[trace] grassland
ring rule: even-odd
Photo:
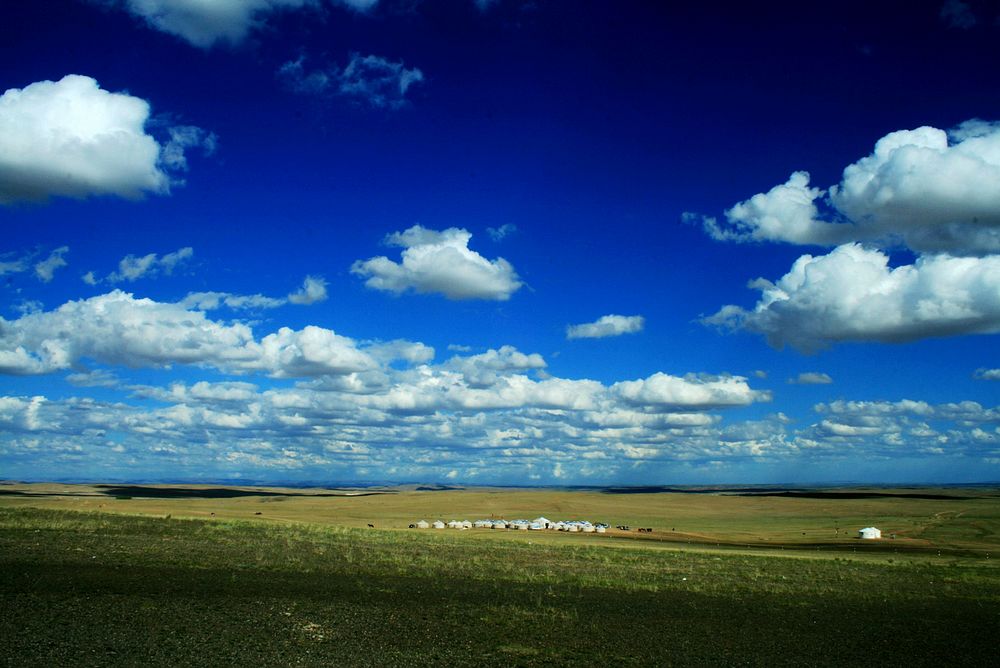
[[[1000,569],[994,556],[1000,533],[1000,499],[994,490],[955,491],[949,499],[886,498],[836,499],[506,490],[413,492],[368,496],[319,496],[292,489],[281,495],[220,498],[116,498],[87,487],[4,487],[30,496],[0,495],[0,665],[374,665],[840,665],[877,662],[888,665],[995,665],[1000,634]],[[593,536],[527,532],[409,530],[404,527],[417,519],[490,517],[583,518],[655,528],[654,534]],[[897,539],[861,544],[850,531],[872,523]]]

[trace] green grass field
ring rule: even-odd
[[[1000,627],[1000,570],[994,557],[1000,525],[1000,499],[994,490],[963,491],[951,499],[878,498],[845,500],[662,494],[621,495],[543,490],[489,490],[414,492],[362,497],[295,496],[151,499],[89,496],[89,487],[3,486],[8,490],[44,496],[0,495],[0,663],[11,666],[245,664],[270,666],[577,665],[996,665]],[[582,517],[656,528],[652,535],[573,535],[536,532],[408,530],[405,525],[418,519],[489,517]],[[862,543],[846,534],[870,523],[897,532],[897,539]]]

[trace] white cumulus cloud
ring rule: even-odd
[[[62,257],[70,251],[68,246],[63,246],[52,251],[46,259],[40,261],[34,265],[35,273],[38,279],[46,283],[51,282],[54,277],[55,271],[62,267],[67,266],[67,261]]]
[[[683,377],[673,376],[659,372],[645,379],[619,382],[611,386],[611,391],[629,403],[662,410],[687,409],[705,409],[738,406],[745,406],[758,401],[770,401],[770,392],[754,390],[748,385],[746,378],[738,376],[704,377],[693,375]]]
[[[288,294],[288,301],[294,304],[301,305],[310,305],[327,299],[327,282],[323,277],[307,275],[304,280],[302,286],[298,291]]]
[[[758,278],[749,285],[761,292],[761,298],[751,311],[729,304],[702,322],[732,329],[743,329],[765,335],[771,345],[779,349],[787,344],[808,353],[838,342],[853,341],[903,342],[927,337],[1000,332],[1000,256],[974,257],[927,256],[918,258],[914,264],[890,268],[887,255],[877,250],[866,249],[857,244],[845,244],[824,256],[800,256],[788,273],[776,282]]]
[[[146,193],[166,193],[175,182],[167,172],[184,165],[183,149],[194,144],[173,144],[169,152],[143,129],[150,114],[149,102],[131,95],[104,91],[92,77],[68,75],[57,81],[34,82],[22,89],[10,88],[0,98],[0,205],[22,200],[43,200],[51,196],[84,197],[92,195],[114,195],[135,199]],[[185,126],[188,135],[197,129],[200,144],[209,136],[193,126]]]
[[[572,325],[566,327],[566,335],[567,339],[588,338],[602,338],[640,332],[644,326],[644,316],[626,316],[610,314],[600,317],[596,322]]]
[[[1000,381],[1000,368],[980,368],[975,372],[974,377],[980,380],[995,380]]]
[[[203,311],[191,310],[182,305],[135,298],[130,294],[117,290],[90,299],[68,302],[54,311],[28,313],[13,321],[0,318],[0,373],[24,375],[49,373],[74,368],[89,360],[104,364],[131,367],[160,367],[183,364],[211,367],[231,373],[260,373],[275,377],[300,377],[354,373],[378,368],[378,363],[351,339],[324,328],[308,326],[299,331],[285,327],[256,341],[251,329],[242,323],[226,324],[209,319]]]
[[[243,41],[253,29],[266,21],[268,15],[280,10],[320,5],[320,0],[122,0],[128,11],[146,22],[154,29],[180,37],[196,47],[207,48],[217,43],[237,44]],[[379,0],[336,0],[332,2],[358,11],[367,11],[375,6]]]
[[[162,274],[170,275],[178,265],[189,260],[194,254],[192,247],[185,247],[161,256],[153,252],[143,256],[128,255],[120,260],[118,270],[108,275],[105,280],[110,283],[131,282],[145,277],[150,278]],[[92,272],[88,272],[90,280],[85,276],[84,281],[93,284],[97,284]]]
[[[510,263],[501,257],[490,261],[467,247],[472,235],[464,229],[450,228],[443,231],[433,231],[417,225],[402,232],[393,233],[386,238],[386,243],[403,248],[401,262],[397,263],[384,256],[356,262],[352,265],[351,272],[366,278],[366,284],[369,288],[397,293],[412,291],[419,293],[439,293],[452,300],[475,299],[506,300],[523,285]]]
[[[845,168],[841,182],[826,190],[809,186],[809,173],[795,171],[786,183],[739,203],[725,212],[725,224],[711,218],[702,219],[706,231],[716,240],[771,241],[832,246],[858,240],[888,247],[904,245],[917,252],[946,252],[953,255],[981,255],[1000,252],[1000,123],[972,119],[949,131],[928,127],[892,132],[877,141],[872,153]],[[686,213],[688,221],[698,217]]]
[[[244,295],[214,291],[190,293],[177,303],[185,308],[205,311],[218,309],[223,306],[235,310],[258,310],[276,308],[286,304],[286,299],[268,297],[262,294]]]

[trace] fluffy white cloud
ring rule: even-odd
[[[240,323],[224,324],[208,319],[203,311],[190,310],[181,304],[160,303],[147,299],[135,299],[131,294],[115,291],[85,300],[70,302],[53,311],[27,314],[11,322],[0,318],[0,373],[19,374],[38,374],[73,368],[88,360],[129,367],[160,367],[178,364],[209,366],[232,373],[261,373],[276,377],[293,377],[343,374],[377,368],[377,362],[350,339],[323,328],[310,326],[298,331],[284,328],[257,341],[249,327]]]
[[[105,280],[111,283],[116,283],[125,281],[132,282],[144,277],[154,277],[161,273],[170,275],[178,265],[192,258],[194,253],[192,247],[185,247],[159,257],[156,253],[150,253],[144,256],[128,255],[120,261],[118,270],[108,275]],[[96,284],[96,280],[90,271],[89,278]],[[84,281],[90,283],[85,276]]]
[[[996,368],[992,369],[982,368],[976,371],[974,375],[975,378],[981,380],[1000,380],[1000,369]]]
[[[412,290],[419,293],[439,293],[453,300],[474,299],[507,300],[522,284],[512,266],[503,257],[490,261],[467,247],[472,235],[464,229],[450,228],[439,232],[416,225],[402,232],[393,233],[386,238],[386,243],[402,247],[402,263],[397,263],[384,256],[356,262],[352,265],[351,272],[367,278],[366,287],[397,293]]]
[[[526,354],[522,353],[512,346],[503,346],[498,350],[489,350],[481,354],[469,356],[456,356],[452,358],[444,365],[447,369],[461,373],[466,383],[473,387],[486,387],[494,385],[500,377],[523,371],[544,369],[547,365],[542,356],[536,353],[532,354]]]
[[[67,382],[79,387],[116,387],[119,383],[119,379],[111,372],[101,369],[90,370],[90,371],[68,374],[66,377]]]
[[[319,0],[122,0],[128,11],[144,20],[154,29],[180,37],[195,46],[205,49],[219,42],[234,44],[242,42],[253,29],[265,21],[268,15],[280,10],[320,4]],[[359,11],[365,11],[374,7],[379,0],[337,0],[333,3]]]
[[[301,288],[295,292],[288,295],[288,301],[294,304],[301,305],[310,305],[327,299],[327,282],[323,277],[307,275],[304,280]]]
[[[839,460],[849,453],[870,458],[925,456],[995,457],[1000,441],[1000,410],[969,401],[935,405],[920,401],[842,401],[816,405],[817,421],[795,432],[784,415],[727,424],[709,410],[768,400],[739,377],[671,376],[661,374],[609,386],[590,380],[528,378],[543,360],[507,347],[430,366],[418,343],[396,341],[365,348],[382,368],[323,378],[343,383],[300,382],[292,386],[272,383],[269,388],[239,380],[174,382],[164,386],[129,386],[135,405],[80,398],[0,397],[0,458],[6,469],[78,459],[116,471],[136,463],[155,473],[168,461],[171,475],[291,471],[359,478],[436,478],[455,470],[461,479],[488,481],[549,480],[537,467],[559,464],[562,475],[579,480],[627,475],[637,480],[683,466],[720,466],[750,460],[782,466],[812,464],[818,457]],[[276,353],[264,355],[251,344],[244,364],[309,373],[315,368],[351,367],[329,352],[353,345],[327,330],[308,329],[298,332],[282,330],[270,342]],[[416,365],[400,370],[385,365],[393,355],[411,356]],[[81,385],[106,384],[103,370],[76,379]],[[489,383],[474,385],[475,370],[497,370]],[[382,377],[379,383],[368,383],[360,377],[373,373]]]
[[[819,214],[815,200],[824,194],[823,190],[809,187],[809,174],[801,171],[793,173],[785,184],[777,185],[766,193],[757,194],[750,199],[735,205],[725,213],[728,225],[721,225],[715,218],[705,218],[704,223],[705,229],[713,239],[728,241],[783,241],[801,244],[816,244],[825,245],[838,243],[851,236],[852,226],[845,224],[831,224],[818,221]]]
[[[813,385],[824,384],[832,384],[833,380],[828,374],[820,372],[804,372],[793,378],[788,379],[789,384]]]
[[[278,308],[288,303],[303,305],[307,305],[323,301],[327,298],[326,281],[322,277],[306,276],[301,287],[296,291],[282,298],[270,297],[261,294],[243,295],[225,292],[211,291],[190,293],[177,303],[185,308],[207,311],[217,309],[223,306],[235,310],[258,310]]]
[[[177,303],[185,308],[205,311],[218,309],[222,306],[235,310],[256,310],[276,308],[285,304],[287,299],[268,297],[260,294],[248,295],[241,295],[230,293],[210,291],[190,293]]]
[[[104,91],[93,78],[77,75],[67,75],[57,82],[47,81],[33,83],[22,89],[10,88],[0,98],[0,205],[21,200],[41,200],[52,196],[85,197],[91,195],[114,195],[134,199],[147,192],[166,193],[174,182],[167,171],[183,165],[183,146],[174,143],[167,156],[157,141],[143,129],[151,111],[145,100],[122,93]]]
[[[35,274],[39,280],[48,283],[54,278],[54,274],[56,270],[69,264],[62,258],[69,250],[69,246],[63,246],[52,251],[47,258],[39,262],[34,265]]]
[[[57,270],[68,265],[64,257],[69,251],[68,245],[53,249],[45,259],[35,261],[38,256],[37,250],[20,255],[16,253],[7,253],[0,255],[0,277],[7,274],[22,273],[33,267],[36,278],[41,281],[47,283],[52,281]]]
[[[897,454],[901,449],[910,453],[943,454],[949,449],[955,451],[977,451],[984,447],[1000,445],[1000,429],[994,425],[1000,424],[1000,408],[985,408],[977,402],[969,401],[933,405],[922,401],[903,400],[895,402],[877,401],[838,401],[827,404],[818,404],[814,410],[825,418],[803,431],[801,436],[813,446],[839,450],[849,447],[864,447],[870,454]]]
[[[704,377],[693,375],[679,377],[657,372],[646,379],[618,382],[611,387],[611,391],[630,403],[660,410],[693,409],[707,409],[736,406],[745,406],[758,401],[770,401],[771,397],[769,392],[750,389],[746,378],[738,376]]]
[[[730,304],[702,322],[732,329],[742,329],[763,334],[772,346],[780,348],[787,344],[808,353],[837,342],[850,341],[903,342],[927,337],[1000,332],[1000,256],[970,257],[929,256],[918,258],[915,264],[890,268],[885,254],[852,243],[837,248],[825,256],[800,256],[789,272],[775,283],[760,278],[749,285],[762,293],[759,301],[751,312]]]
[[[0,254],[0,276],[13,273],[19,273],[27,270],[32,259],[32,255],[28,254],[18,257],[16,253],[8,253]]]
[[[878,140],[872,154],[845,168],[841,182],[827,191],[809,187],[809,174],[795,171],[788,181],[727,210],[725,225],[709,217],[703,221],[706,231],[715,239],[742,241],[780,241],[799,244],[837,245],[852,241],[864,241],[889,247],[903,245],[919,252],[945,252],[955,255],[981,255],[1000,252],[1000,123],[970,120],[947,132],[930,126],[893,132]],[[828,213],[820,213],[819,202]],[[698,217],[686,214],[688,220]]]
[[[644,323],[644,316],[625,316],[612,314],[600,317],[596,322],[572,325],[566,327],[566,335],[567,339],[588,338],[604,338],[643,331]]]
[[[304,57],[284,63],[278,70],[278,75],[292,91],[303,94],[318,95],[338,95],[375,108],[397,109],[405,106],[407,93],[412,86],[425,80],[422,71],[417,68],[406,68],[403,62],[393,62],[381,56],[353,54],[344,68],[334,66],[307,71],[304,65]]]

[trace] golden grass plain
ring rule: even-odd
[[[460,532],[470,539],[538,540],[579,544],[724,547],[750,549],[779,548],[937,550],[990,553],[1000,551],[1000,490],[992,488],[897,489],[859,488],[833,490],[889,495],[869,498],[793,498],[777,496],[743,496],[730,493],[608,493],[603,491],[524,488],[476,488],[421,491],[412,486],[357,489],[222,487],[214,485],[143,485],[127,493],[109,486],[44,483],[9,483],[0,485],[0,507],[24,507],[191,518],[250,519],[263,522],[300,523],[364,528],[371,523],[376,530],[406,530],[419,520],[532,519],[541,515],[553,520],[582,519],[632,527],[628,532],[611,529],[604,535],[535,531],[524,532],[477,529]],[[884,533],[881,541],[859,541],[858,528],[877,525]],[[911,498],[898,495],[918,493],[951,497],[938,499]],[[163,492],[180,494],[179,498],[147,498],[142,495]],[[651,533],[637,533],[639,527],[654,529]],[[221,493],[228,498],[210,498]]]

